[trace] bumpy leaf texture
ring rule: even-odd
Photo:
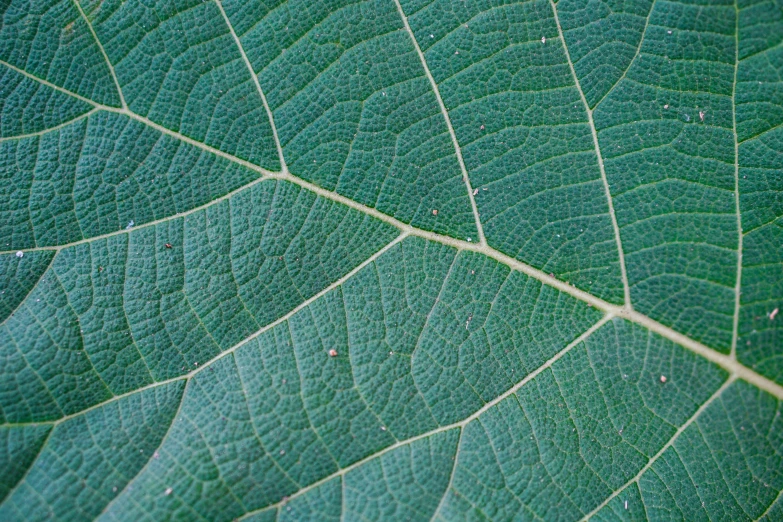
[[[783,268],[783,2],[779,0],[0,0],[0,520],[602,520],[783,520]]]

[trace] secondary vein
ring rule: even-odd
[[[402,7],[399,0],[394,0],[406,31],[409,35],[423,67],[439,106],[450,135],[461,170],[463,179],[465,183],[472,209],[479,239],[479,243],[483,246],[487,244],[474,195],[474,190],[472,187],[460,147],[450,117],[440,94],[438,86],[430,70],[425,57],[417,41]]]
[[[735,287],[734,291],[735,295],[731,348],[730,356],[736,360],[737,337],[738,338],[741,286],[743,246],[743,237],[741,213],[740,208],[739,185],[739,172],[737,126],[736,121],[736,91],[738,67],[739,63],[738,49],[739,43],[738,39],[739,29],[739,12],[736,0],[734,1],[735,14],[735,63],[733,83],[731,101],[732,105],[733,140],[735,158],[734,165],[734,175],[735,179],[734,194],[738,238],[737,251],[737,261]]]
[[[231,23],[231,22],[224,9],[220,0],[214,0],[234,40],[253,81],[257,91],[261,99],[269,120],[274,140],[277,150],[282,171],[287,172],[287,166],[283,155],[283,151],[274,120],[274,117],[261,86],[257,76],[247,56],[243,46]]]
[[[529,382],[581,343],[613,317],[612,314],[607,314],[599,320],[537,369],[531,372],[518,383],[493,400],[488,402],[472,414],[460,421],[434,429],[398,442],[383,449],[329,475],[305,487],[278,503],[249,512],[238,519],[242,520],[260,511],[272,508],[279,508],[292,499],[302,495],[337,477],[343,476],[352,470],[391,451],[443,432],[461,428],[460,440],[465,427],[488,410],[512,395]],[[456,470],[456,460],[457,456],[455,453],[455,462],[451,477],[452,479]],[[449,492],[447,487],[444,497]]]
[[[126,102],[117,76],[114,68],[104,48],[93,27],[91,22],[81,7],[79,0],[73,0],[73,2],[87,26],[102,55],[111,75],[117,89],[118,95],[123,109],[129,108]]]
[[[615,213],[610,189],[598,140],[597,132],[595,126],[593,118],[593,112],[590,108],[583,91],[575,70],[564,36],[558,15],[556,6],[552,0],[549,0],[554,16],[555,21],[572,76],[586,112],[594,144],[594,147],[607,201],[609,213],[613,228],[618,255],[624,292],[625,308],[632,309],[629,285],[619,228]]]
[[[713,393],[710,398],[702,404],[684,424],[679,427],[673,435],[661,449],[653,456],[648,461],[636,475],[622,486],[620,487],[595,508],[584,517],[581,521],[586,521],[596,514],[612,500],[621,493],[628,487],[639,480],[644,474],[658,459],[662,455],[675,443],[678,438],[700,415],[705,410],[735,381],[737,375],[731,375],[723,384],[720,388]]]

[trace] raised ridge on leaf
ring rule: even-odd
[[[0,520],[306,520],[780,520],[783,516],[783,314],[783,3],[779,0],[323,0],[6,0],[0,11]]]

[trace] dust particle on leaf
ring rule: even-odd
[[[439,211],[437,209],[433,209],[432,212],[433,215],[436,216],[438,215]]]
[[[776,316],[779,312],[779,308],[775,308],[769,315],[769,319],[772,320],[774,320]]]
[[[167,496],[168,496],[173,492],[173,488],[169,487],[165,490],[164,494]]]
[[[328,353],[330,357],[336,357],[338,354],[338,352],[334,349],[330,349]]]
[[[16,257],[21,258],[25,255],[24,254],[22,251],[17,251],[16,253]]]
[[[661,375],[660,378],[660,382],[662,383],[666,383],[667,381],[667,377],[663,375]]]
[[[173,246],[169,243],[166,243],[165,246],[167,249],[171,249],[172,247]]]

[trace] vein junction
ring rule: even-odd
[[[413,227],[378,211],[338,194],[301,179],[287,172],[273,172],[192,139],[158,124],[127,109],[120,109],[96,103],[32,75],[7,63],[0,61],[4,65],[48,86],[91,104],[96,110],[124,115],[167,135],[259,173],[261,177],[221,197],[189,211],[137,226],[136,230],[180,218],[213,206],[266,179],[284,180],[304,188],[320,196],[350,207],[398,228],[401,232],[464,250],[478,252],[507,265],[546,284],[586,302],[600,310],[634,322],[678,343],[747,380],[755,385],[783,400],[783,387],[726,356],[687,337],[635,311],[609,303],[500,252],[489,246],[472,243]],[[124,229],[114,232],[55,247],[32,248],[21,250],[27,252],[42,250],[60,250],[83,243],[127,233]],[[11,253],[17,250],[1,253]]]
[[[147,384],[121,393],[119,384],[100,377],[95,389],[100,388],[107,398],[84,410],[68,412],[68,404],[60,405],[60,418],[51,422],[7,424],[7,426],[57,426],[106,407],[125,404],[126,400],[171,389],[186,382],[188,387],[181,391],[169,424],[158,445],[165,454],[168,448],[167,441],[184,439],[191,432],[199,432],[194,437],[211,442],[210,428],[201,428],[198,421],[199,415],[191,403],[204,404],[213,419],[222,417],[221,405],[213,399],[209,388],[219,381],[227,395],[242,395],[249,411],[253,388],[269,389],[268,382],[258,381],[259,377],[246,372],[242,368],[260,368],[257,352],[275,346],[282,357],[289,357],[297,371],[287,377],[292,381],[300,381],[295,396],[302,401],[301,409],[307,418],[302,419],[313,441],[329,459],[318,464],[332,471],[313,482],[304,471],[289,472],[282,463],[286,448],[277,448],[254,418],[246,438],[254,440],[272,467],[281,472],[280,480],[291,493],[288,499],[267,502],[262,509],[248,509],[232,491],[231,496],[241,507],[245,517],[262,510],[282,508],[291,500],[339,480],[342,490],[342,510],[346,508],[346,484],[354,473],[371,461],[382,460],[396,451],[441,436],[453,455],[451,470],[433,513],[433,518],[448,512],[449,492],[458,491],[465,497],[470,496],[470,473],[495,466],[462,450],[472,444],[491,449],[492,459],[500,463],[509,461],[512,456],[503,454],[503,442],[496,444],[495,435],[487,426],[498,426],[498,419],[514,419],[515,435],[546,443],[546,435],[552,428],[535,405],[547,403],[552,412],[563,412],[556,420],[558,426],[569,426],[581,441],[610,434],[627,435],[615,441],[606,441],[607,445],[616,444],[620,452],[640,471],[628,480],[605,479],[599,468],[603,463],[580,450],[578,464],[595,477],[597,494],[603,499],[585,518],[595,514],[628,488],[639,482],[647,471],[654,467],[659,458],[676,450],[675,446],[680,437],[694,431],[699,417],[718,400],[739,379],[743,379],[768,392],[779,399],[783,399],[783,388],[737,362],[735,357],[724,355],[655,321],[631,308],[629,286],[619,231],[597,135],[596,126],[586,95],[579,83],[572,59],[565,47],[569,67],[587,114],[611,216],[621,264],[625,301],[623,307],[612,304],[502,253],[486,244],[472,188],[457,137],[433,76],[400,4],[396,3],[406,30],[411,37],[434,90],[458,156],[481,240],[477,243],[464,241],[416,227],[342,195],[290,174],[282,154],[283,147],[272,117],[272,112],[241,43],[221,5],[220,10],[251,74],[270,120],[282,168],[280,172],[274,172],[165,127],[128,109],[123,96],[121,109],[97,103],[38,78],[10,65],[6,65],[27,77],[89,104],[94,108],[90,112],[58,127],[62,128],[97,114],[121,115],[169,137],[259,174],[258,178],[240,183],[225,194],[188,210],[132,227],[132,235],[154,234],[157,226],[173,225],[184,218],[203,219],[199,224],[207,230],[211,221],[219,220],[221,212],[240,212],[242,203],[256,205],[269,199],[284,199],[289,184],[309,193],[302,198],[312,197],[303,204],[296,198],[296,204],[307,213],[325,203],[313,195],[331,203],[335,202],[355,211],[360,217],[351,216],[338,223],[344,229],[331,235],[331,231],[312,233],[315,225],[304,221],[297,237],[331,237],[346,231],[356,231],[353,245],[375,235],[369,232],[374,225],[360,219],[368,216],[395,229],[393,233],[374,228],[384,238],[364,247],[360,256],[351,260],[351,269],[340,273],[323,273],[322,281],[329,281],[328,285],[307,285],[298,280],[294,285],[300,304],[265,316],[258,303],[271,301],[237,292],[236,301],[243,326],[239,334],[216,330],[210,322],[211,310],[199,309],[195,298],[188,304],[194,327],[209,333],[207,345],[199,355],[198,368],[180,376],[170,377],[152,362],[148,362],[140,349],[138,353],[147,371]],[[399,386],[411,386],[405,396],[416,397],[409,410],[417,415],[417,426],[427,428],[418,434],[409,426],[397,421],[404,417],[388,397],[381,397],[375,391],[378,387],[363,370],[368,361],[356,361],[357,353],[336,353],[334,357],[347,356],[349,371],[334,374],[341,378],[330,381],[311,369],[326,365],[317,356],[324,346],[356,345],[348,331],[335,333],[339,328],[327,328],[344,320],[346,324],[366,322],[368,318],[357,319],[357,312],[379,304],[362,301],[359,285],[378,285],[380,295],[389,296],[395,285],[384,286],[384,277],[391,277],[393,270],[385,270],[389,262],[396,266],[407,266],[411,259],[425,258],[424,254],[404,256],[412,250],[453,246],[454,250],[443,248],[432,259],[444,258],[449,260],[448,266],[441,267],[441,279],[436,278],[436,298],[421,310],[405,314],[420,321],[417,337],[409,351],[388,354],[395,364],[406,364],[412,380]],[[596,321],[588,322],[589,313],[582,316],[583,321],[568,331],[558,332],[570,342],[554,343],[561,350],[530,355],[532,361],[508,361],[501,352],[491,352],[488,364],[497,364],[491,378],[473,375],[464,368],[471,362],[465,359],[464,346],[477,341],[470,335],[491,335],[495,328],[500,328],[512,319],[503,315],[503,300],[517,295],[538,296],[530,301],[545,302],[545,295],[552,299],[553,288],[590,306],[590,313],[600,310],[604,314]],[[678,394],[676,404],[688,404],[679,412],[651,408],[649,412],[645,407],[660,387],[659,383],[635,381],[620,392],[614,389],[601,361],[620,359],[618,355],[626,345],[621,342],[612,343],[612,339],[646,339],[647,350],[632,351],[642,375],[661,373],[660,382],[665,383],[676,370],[670,367],[659,371],[655,365],[668,358],[688,367],[691,375],[699,375],[703,382],[688,385],[689,398]],[[328,431],[322,419],[326,417],[343,420],[341,411],[330,411],[326,416],[318,408],[317,391],[327,388],[339,380],[338,387],[342,403],[367,414],[372,431],[360,436],[355,449],[348,450],[346,444],[337,444],[322,435]],[[612,415],[597,403],[588,405],[596,410],[581,414],[572,390],[598,389],[596,397],[611,398],[618,401],[631,396],[629,410],[650,416],[634,424],[652,426],[656,431],[654,444],[627,436],[632,427],[614,425]],[[491,269],[500,274],[496,281],[490,279],[474,286],[480,289],[492,288],[489,297],[472,293],[473,303],[487,303],[489,311],[484,318],[460,306],[459,300],[453,298],[454,288],[470,288],[470,284],[458,278],[483,273]],[[434,391],[442,383],[434,382],[422,373],[416,373],[416,361],[422,358],[451,378],[448,387],[455,392],[445,399]],[[48,248],[25,249],[25,254],[53,249],[59,257],[66,248],[85,246],[100,241],[131,237],[128,232],[120,230]],[[466,339],[444,340],[437,330],[439,321],[453,312],[457,320],[445,330],[464,333]],[[250,282],[253,276],[232,268],[228,272],[235,280],[224,284],[240,287],[263,286]],[[543,457],[537,466],[546,470],[540,481],[551,481],[550,486],[564,481]],[[564,509],[573,509],[573,514],[584,515],[583,511],[568,491],[562,491]],[[150,461],[129,480],[127,486],[148,480]],[[690,354],[681,361],[674,343],[680,344],[703,358],[694,357]],[[459,371],[451,372],[449,365],[441,362],[455,352],[461,358],[455,363]],[[460,420],[452,417],[459,405],[474,412]],[[560,38],[566,46],[555,5],[551,2]],[[126,488],[104,510],[113,509],[125,496]],[[233,233],[246,233],[252,238],[254,233],[249,227]],[[526,507],[532,516],[542,516],[534,507]],[[596,430],[589,419],[600,419],[601,425]],[[64,284],[56,277],[49,277],[49,284]],[[385,360],[371,362],[369,366],[390,364]],[[716,363],[724,372],[706,363],[703,359]],[[273,204],[269,209],[269,215],[280,211]],[[304,339],[307,330],[316,330],[315,334]],[[137,344],[142,341],[134,333],[131,340]],[[438,352],[438,345],[445,345],[446,352]],[[182,364],[190,364],[189,356],[184,356]],[[206,235],[201,243],[206,247],[209,243]],[[548,326],[549,331],[558,328],[556,323]],[[131,247],[140,248],[141,242],[133,244],[131,239]],[[209,255],[218,255],[221,249],[217,248]],[[489,342],[490,346],[501,346],[500,342]],[[219,460],[213,455],[212,459],[219,468]],[[174,469],[179,464],[166,460]],[[615,319],[627,319],[633,326]],[[221,378],[214,382],[213,371]],[[481,254],[489,259],[481,259],[473,254]],[[525,386],[535,379],[535,386]],[[43,135],[51,130],[33,134]],[[115,83],[119,84],[112,68]],[[531,318],[530,323],[535,327],[535,320]],[[637,54],[643,45],[639,42]],[[388,312],[382,309],[381,317]],[[154,242],[157,238],[146,236]],[[530,337],[536,339],[540,332]],[[293,195],[287,201],[294,202]],[[214,447],[213,441],[206,446]],[[286,302],[297,302],[291,298]]]

